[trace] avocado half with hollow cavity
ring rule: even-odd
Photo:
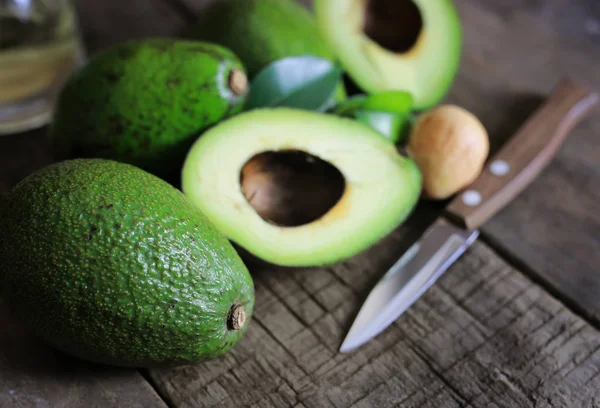
[[[309,111],[281,108],[250,111],[224,121],[207,132],[192,147],[184,164],[182,185],[184,193],[226,236],[252,255],[268,263],[285,266],[312,266],[333,264],[355,255],[371,246],[402,223],[413,210],[421,191],[421,174],[413,161],[399,154],[394,146],[372,129],[353,120]]]
[[[402,90],[410,92],[414,96],[415,108],[424,109],[437,104],[447,93],[459,68],[462,43],[462,33],[460,17],[452,0],[315,0],[315,10],[321,30],[349,74],[357,85],[367,92],[378,92],[388,90]]]

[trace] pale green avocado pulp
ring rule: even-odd
[[[366,92],[379,92],[389,90],[405,90],[413,95],[416,109],[423,109],[433,106],[443,98],[449,89],[459,68],[462,43],[462,31],[460,17],[452,0],[370,0],[366,1],[352,0],[315,0],[315,11],[321,31],[354,81]]]
[[[352,120],[314,112],[285,108],[253,110],[224,121],[204,134],[191,149],[184,165],[182,185],[184,193],[226,236],[253,255],[272,264],[287,266],[312,266],[333,264],[355,255],[371,246],[403,222],[416,205],[421,189],[421,174],[413,161],[398,154],[394,146],[370,128]]]

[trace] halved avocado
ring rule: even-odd
[[[315,0],[315,11],[321,30],[354,82],[366,92],[379,92],[387,90],[402,90],[410,92],[414,96],[415,108],[424,109],[437,104],[445,95],[453,82],[460,63],[462,43],[462,33],[460,17],[452,0]]]
[[[308,111],[284,108],[251,110],[223,121],[200,137],[190,151],[183,168],[182,181],[183,191],[199,209],[229,238],[254,256],[272,264],[287,266],[312,266],[333,264],[355,255],[375,243],[402,223],[415,207],[421,191],[421,174],[413,161],[399,154],[394,146],[370,128],[350,119]]]

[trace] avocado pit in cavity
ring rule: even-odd
[[[411,0],[366,0],[363,31],[366,36],[379,45],[389,51],[395,53],[405,53],[411,50],[416,44],[423,27],[423,22],[420,10],[416,4]]]
[[[284,227],[294,227],[310,223],[320,218],[336,205],[343,195],[345,190],[345,180],[341,172],[333,165],[317,157],[299,150],[265,151],[256,155],[246,162],[241,171],[240,180],[242,191],[246,199],[262,218],[270,223]]]

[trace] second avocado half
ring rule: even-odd
[[[414,98],[415,108],[421,110],[431,107],[440,102],[451,86],[459,68],[462,45],[462,28],[459,14],[452,0],[370,0],[366,1],[344,0],[315,0],[314,5],[318,23],[324,36],[355,83],[366,92],[371,93],[393,90],[410,92]]]

